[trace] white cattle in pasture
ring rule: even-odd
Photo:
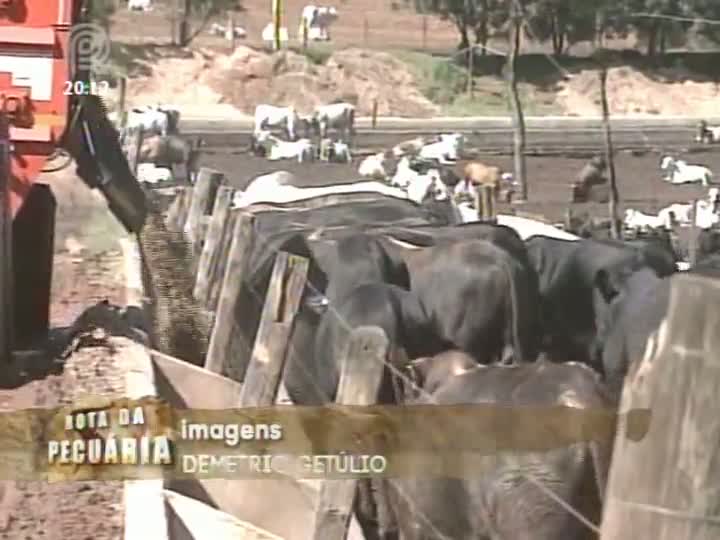
[[[712,126],[708,125],[706,121],[702,120],[699,124],[698,128],[698,132],[694,141],[707,144],[720,142],[720,126]]]
[[[152,0],[128,0],[128,10],[133,11],[148,11],[152,10]]]
[[[137,179],[138,181],[150,184],[157,184],[163,182],[168,182],[173,180],[173,175],[171,169],[164,167],[158,167],[151,163],[139,163],[137,170]]]
[[[320,146],[320,156],[321,160],[332,162],[351,163],[352,159],[352,156],[350,148],[348,144],[342,141],[334,141],[330,139],[322,139]]]
[[[272,161],[283,159],[296,159],[300,163],[314,160],[315,156],[315,148],[311,140],[307,139],[300,139],[296,141],[285,141],[272,137],[270,140],[269,151],[267,158]]]
[[[428,160],[435,160],[443,164],[451,164],[458,160],[466,138],[461,133],[454,133],[452,134],[441,134],[439,141],[424,145],[419,152],[419,157]]]
[[[385,180],[387,177],[387,173],[385,169],[385,164],[387,160],[386,156],[384,152],[381,152],[367,157],[362,160],[358,168],[359,175],[364,178],[370,178],[378,180]]]
[[[260,135],[262,131],[273,129],[282,129],[287,137],[291,140],[295,140],[297,136],[297,126],[299,117],[294,107],[281,107],[265,104],[256,105],[254,116],[254,134],[256,138]]]
[[[406,189],[407,193],[409,199],[414,201],[420,205],[428,196],[437,201],[447,200],[449,197],[449,191],[446,185],[443,183],[439,173],[436,169],[432,169],[424,174],[416,174],[416,178],[412,179]]]
[[[234,39],[243,39],[247,37],[247,33],[245,29],[239,26],[235,26],[231,28],[230,26],[224,26],[218,23],[213,23],[211,26],[209,31],[212,35],[221,36],[228,40]]]
[[[338,16],[337,8],[333,6],[328,6],[306,5],[303,9],[300,20],[298,32],[299,39],[302,39],[304,28],[307,28],[308,34],[307,36],[308,40],[321,41],[329,41],[330,37],[329,28],[333,22],[337,20]]]
[[[274,29],[275,31],[274,23],[271,22],[266,25],[262,31],[261,36],[262,40],[267,46],[272,47],[274,44],[275,36]],[[279,31],[281,45],[287,43],[289,39],[288,36],[288,32],[286,27],[281,27]]]
[[[665,228],[669,225],[666,221],[666,217],[644,213],[634,209],[630,208],[625,210],[623,223],[625,228],[637,231],[647,231],[655,229]]]
[[[263,203],[268,204],[282,204],[300,201],[328,195],[348,193],[378,193],[384,195],[406,200],[409,198],[405,191],[392,187],[380,182],[365,182],[309,188],[300,188],[290,185],[283,185],[267,180],[263,184],[253,187],[252,183],[244,193],[236,195],[233,202],[234,208],[245,208],[251,205]]]
[[[158,105],[154,106],[146,105],[132,108],[127,112],[126,125],[126,129],[131,132],[141,129],[147,134],[154,134],[165,135],[178,133],[179,129],[180,111],[176,108],[169,105]],[[116,122],[120,121],[116,112],[113,119]]]
[[[416,156],[420,151],[422,147],[432,142],[421,136],[414,139],[404,141],[396,145],[392,149],[392,153],[396,158],[400,158],[404,156]]]
[[[330,128],[334,129],[340,134],[340,138],[347,141],[352,142],[352,138],[355,132],[354,126],[355,116],[355,106],[348,103],[341,102],[317,106],[314,110],[312,116],[312,121],[316,128],[318,134],[321,138],[325,139]]]
[[[700,183],[705,186],[713,182],[713,172],[708,168],[701,165],[690,165],[682,160],[677,160],[670,156],[664,156],[661,161],[660,168],[664,173],[663,179],[673,184]]]

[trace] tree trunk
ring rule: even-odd
[[[664,24],[659,31],[659,47],[661,55],[665,55],[667,47],[667,28]]]
[[[554,55],[558,56],[561,52],[560,30],[558,23],[557,14],[553,14],[551,18],[551,35],[553,50]]]
[[[620,239],[620,229],[617,211],[619,200],[614,163],[614,154],[611,135],[609,115],[609,109],[606,89],[607,67],[603,65],[600,74],[600,86],[605,146],[606,162],[608,166],[610,187],[610,195],[608,205],[609,214],[611,222],[611,234],[614,239]]]
[[[470,40],[469,38],[467,25],[464,20],[458,20],[456,24],[460,33],[461,41],[458,47],[459,50],[465,50],[469,48],[470,44]]]
[[[180,22],[178,36],[179,45],[184,47],[188,45],[189,41],[190,32],[189,27],[189,21],[192,9],[191,0],[184,0],[184,8],[182,16]]]
[[[653,22],[649,28],[648,31],[647,56],[652,57],[656,56],[657,50],[657,45],[659,30],[659,25]]]
[[[475,30],[476,39],[476,43],[481,46],[481,55],[487,55],[488,29],[488,20],[487,15],[485,11],[483,11],[478,24]]]
[[[520,16],[516,12],[513,24],[511,50],[506,68],[506,74],[508,81],[510,104],[513,116],[514,180],[520,184],[520,202],[528,201],[528,190],[526,174],[525,151],[525,123],[517,86],[517,61],[519,53],[522,22]],[[516,6],[514,1],[513,6],[515,12]]]

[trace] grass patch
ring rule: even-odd
[[[444,115],[453,116],[504,116],[510,112],[505,81],[499,77],[488,76],[474,77],[472,98],[467,93],[468,73],[466,69],[449,61],[445,57],[435,56],[426,53],[409,51],[396,51],[396,56],[408,65],[415,76],[421,92],[431,101],[440,106]],[[543,91],[541,87],[528,83],[519,83],[520,96],[526,115],[538,115],[559,113],[563,109],[556,103],[554,91]]]

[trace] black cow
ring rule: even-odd
[[[616,287],[622,283],[622,278],[644,267],[649,267],[660,277],[668,275],[675,270],[666,257],[654,252],[616,242],[587,240],[570,241],[539,236],[531,238],[526,242],[530,258],[538,274],[540,293],[542,299],[541,316],[544,338],[543,349],[554,359],[575,360],[590,364],[599,369],[593,362],[597,357],[596,331],[600,320],[604,317],[607,301],[614,293],[609,287]]]
[[[317,331],[314,354],[306,355],[301,363],[291,364],[285,373],[284,383],[293,401],[301,405],[322,405],[335,400],[345,350],[352,330],[362,326],[376,326],[381,328],[389,339],[391,350],[389,361],[399,368],[404,368],[408,358],[433,355],[448,347],[435,333],[430,320],[416,296],[403,288],[384,283],[366,283],[355,288],[324,314]],[[361,480],[358,484],[358,494],[355,500],[355,511],[366,538],[392,539],[392,523],[387,513],[388,505],[384,491],[378,491],[375,480]],[[383,404],[394,404],[401,397],[394,391],[393,376],[389,369],[385,369],[376,402]]]
[[[649,268],[645,268],[633,273],[618,284],[608,284],[602,287],[609,305],[598,327],[598,350],[595,352],[601,356],[600,366],[614,401],[619,402],[625,376],[632,362],[641,359],[644,354],[649,336],[656,331],[667,313],[670,291],[670,279],[658,277],[654,271]],[[612,279],[610,276],[602,279]]]
[[[498,360],[534,361],[537,355],[540,335],[538,318],[537,289],[533,292],[536,277],[525,265],[503,249],[483,239],[445,244],[420,250],[408,250],[405,254],[411,278],[411,290],[416,293],[437,329],[438,334],[455,348],[471,354],[481,363],[491,363]]]
[[[612,445],[614,425],[601,426],[591,441],[546,452],[496,454],[487,460],[487,468],[459,470],[451,477],[428,478],[421,475],[389,481],[389,498],[401,537],[405,540],[426,540],[441,538],[457,540],[506,538],[516,540],[575,540],[596,539],[595,534],[545,492],[550,491],[593,523],[599,523]],[[480,366],[450,378],[432,393],[409,401],[409,405],[421,404],[458,405],[492,404],[498,407],[498,415],[511,408],[566,406],[583,409],[607,409],[611,405],[597,374],[587,367],[576,363],[550,364],[540,361],[534,364],[508,367],[500,366]],[[497,438],[503,433],[478,433],[466,436]],[[501,421],[498,425],[510,433],[516,426]],[[463,463],[460,456],[451,463]]]

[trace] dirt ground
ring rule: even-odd
[[[642,156],[619,154],[616,158],[616,170],[621,202],[621,209],[628,208],[655,212],[666,205],[676,202],[684,202],[705,196],[707,190],[698,186],[669,184],[661,180],[659,169],[660,155],[649,153]],[[217,153],[203,156],[203,165],[225,172],[234,186],[242,189],[255,177],[278,170],[287,170],[296,175],[303,186],[315,186],[358,181],[357,168],[360,160],[356,160],[352,165],[321,163],[299,164],[293,161],[272,162],[245,154]],[[529,192],[529,203],[514,206],[518,211],[540,215],[552,221],[561,221],[569,205],[571,181],[587,160],[559,157],[527,157]],[[596,217],[607,217],[607,204],[576,204],[571,206],[574,214],[579,215],[586,213]],[[512,158],[504,156],[481,156],[482,162],[499,166],[504,170],[512,170]],[[700,162],[716,171],[720,171],[720,152],[705,154],[699,157]],[[690,156],[687,161],[694,162]],[[503,212],[509,209],[501,208]]]
[[[103,205],[68,169],[43,179],[50,181],[58,203],[58,222],[56,230],[56,251],[52,290],[51,321],[52,328],[49,343],[38,345],[38,350],[20,355],[16,361],[23,368],[9,379],[4,379],[0,393],[0,411],[39,407],[48,408],[69,404],[86,395],[115,396],[124,392],[124,380],[110,353],[103,347],[82,348],[63,361],[58,358],[66,339],[65,329],[87,308],[104,299],[119,305],[124,305],[123,257],[115,236],[116,227]],[[122,482],[63,482],[51,484],[34,481],[0,481],[0,540],[120,540],[123,536],[124,522]]]

